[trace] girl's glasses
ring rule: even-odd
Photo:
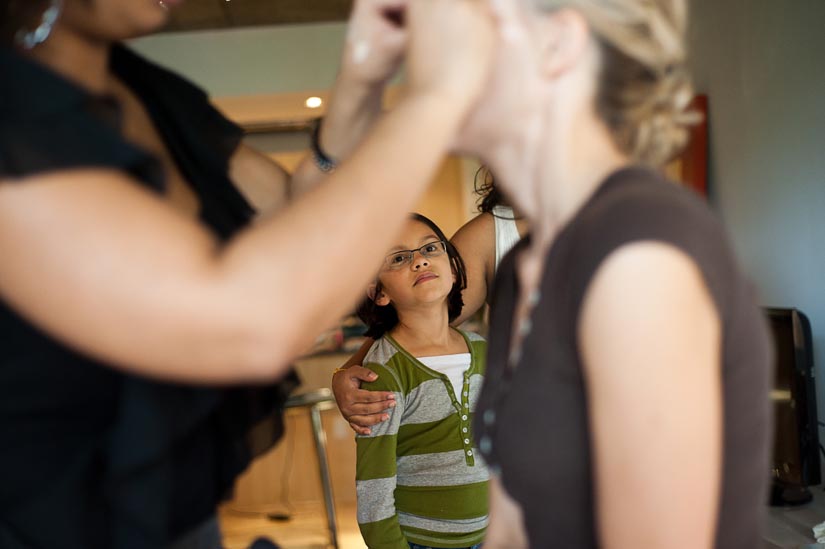
[[[394,252],[386,256],[385,260],[386,268],[390,270],[397,270],[409,264],[413,261],[416,252],[420,253],[423,257],[428,258],[436,257],[442,255],[446,252],[446,243],[443,241],[434,241],[423,245],[419,249],[409,250],[403,250]]]

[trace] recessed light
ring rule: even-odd
[[[312,109],[319,108],[323,104],[323,100],[320,97],[314,96],[306,99],[305,104],[307,107]]]

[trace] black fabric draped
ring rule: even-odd
[[[221,390],[161,383],[124,374],[78,353],[39,330],[0,299],[0,546],[7,548],[159,548],[214,513],[217,502],[227,496],[237,475],[250,463],[253,446],[259,453],[274,444],[283,432],[281,412],[284,401],[298,381],[293,372],[276,385]],[[9,50],[0,48],[0,177],[15,185],[27,175],[76,168],[108,168],[122,171],[150,190],[162,193],[165,185],[161,165],[153,156],[125,141],[119,131],[120,109],[112,98],[93,96],[53,72]],[[242,138],[242,131],[213,108],[202,90],[118,45],[111,54],[112,70],[142,101],[179,168],[201,200],[201,219],[220,239],[227,239],[248,224],[255,212],[228,179],[228,160]],[[59,226],[53,228],[55,238],[60,238]]]

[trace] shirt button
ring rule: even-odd
[[[469,428],[466,427],[462,428],[462,432],[466,433],[467,431],[468,433],[468,429]]]
[[[466,452],[467,456],[472,456],[473,454],[472,450],[469,450]]]
[[[463,391],[463,396],[467,397],[468,396],[468,392],[466,390],[464,393]]]
[[[470,442],[468,438],[465,438],[464,441],[465,444],[469,444],[469,442]]]
[[[483,416],[483,420],[485,425],[490,426],[495,423],[495,418],[496,414],[493,409],[489,409],[484,412]]]
[[[468,416],[466,415],[462,415],[461,418],[464,422],[465,421],[468,419]]]

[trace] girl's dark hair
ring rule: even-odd
[[[0,47],[13,47],[16,33],[22,29],[27,29],[32,30],[37,27],[38,23],[44,12],[49,6],[48,0],[0,0]]]
[[[496,206],[509,206],[504,196],[497,188],[494,177],[487,167],[482,166],[476,173],[474,180],[474,192],[480,196],[478,207],[479,213],[489,213],[493,216],[500,219],[517,220],[514,214],[510,217],[506,217],[493,211]]]
[[[506,205],[506,201],[501,192],[497,189],[493,175],[488,168],[483,166],[475,173],[474,184],[474,192],[481,197],[478,204],[478,212],[483,213],[491,212],[497,205]]]
[[[452,270],[455,275],[456,279],[448,296],[448,317],[451,322],[460,315],[464,305],[463,301],[462,292],[466,287],[467,282],[465,265],[457,250],[447,238],[443,232],[432,220],[418,213],[412,213],[410,219],[423,223],[432,229],[436,236],[445,243]],[[385,306],[378,306],[373,299],[367,298],[357,307],[357,315],[368,327],[365,336],[377,339],[394,328],[399,322],[397,311],[391,303]],[[375,293],[376,297],[382,288],[380,281],[377,281]]]

